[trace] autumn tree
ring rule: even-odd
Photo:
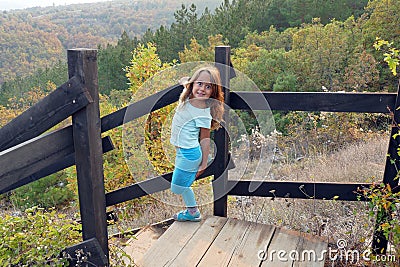
[[[347,91],[355,91],[359,92],[368,91],[374,91],[378,90],[379,75],[379,71],[377,67],[377,62],[371,54],[364,50],[360,53],[354,54],[348,65],[345,70],[343,85]]]

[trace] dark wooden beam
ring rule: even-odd
[[[213,213],[216,216],[227,217],[227,193],[226,186],[228,179],[228,168],[227,168],[229,160],[229,136],[228,132],[229,124],[229,110],[225,110],[223,118],[224,121],[220,124],[223,127],[214,132],[214,139],[217,151],[215,158],[216,165],[217,165],[214,176],[213,183],[213,196],[214,200]],[[232,73],[231,69],[230,48],[229,46],[217,46],[215,49],[215,63],[220,73],[224,96],[224,104],[229,107],[230,105],[230,80]]]
[[[76,77],[72,77],[70,80],[45,97],[36,104],[11,121],[0,129],[0,151],[2,151],[24,142],[38,136],[92,102],[91,96]]]
[[[169,189],[172,177],[172,172],[140,182],[136,183],[132,185],[121,188],[106,194],[106,205],[110,206],[125,202],[130,200],[135,199],[151,194],[165,190]],[[198,180],[213,175],[215,172],[215,162],[213,162],[205,171],[200,177],[196,178]],[[231,169],[233,166],[231,164]]]
[[[91,238],[80,243],[72,246],[65,249],[60,253],[62,258],[67,259],[69,263],[69,266],[104,266],[108,265],[108,261],[107,256],[102,249],[99,241],[95,238]],[[85,257],[85,261],[81,261],[83,257]],[[78,259],[78,255],[82,256]]]
[[[71,144],[73,143],[72,136],[72,127],[67,127],[50,134],[43,135],[25,142],[21,144],[0,152],[0,192],[25,178],[36,173],[45,168],[63,160],[69,155],[74,152],[74,148]]]
[[[73,114],[72,118],[73,140],[75,151],[75,157],[78,185],[80,210],[83,240],[94,238],[98,240],[102,249],[108,259],[108,239],[106,213],[106,209],[104,181],[101,133],[101,125],[99,105],[98,80],[97,63],[97,50],[81,49],[68,50],[68,69],[69,77],[75,76],[79,78],[93,98],[93,103],[91,103],[79,111]]]
[[[106,207],[111,206],[148,195],[165,190],[170,189],[170,182],[172,177],[172,173],[168,173],[163,175],[152,178],[144,181],[138,182],[132,185],[121,188],[111,192],[106,193]]]
[[[259,101],[262,95],[268,103],[271,110],[290,111],[315,111],[338,112],[383,113],[389,113],[389,109],[393,111],[396,97],[395,93],[349,93],[327,92],[236,92],[232,91],[230,97],[230,105],[232,109],[238,109],[247,110],[251,108],[253,110],[261,110],[265,109],[265,100]]]
[[[75,165],[75,156],[74,152],[69,154],[62,159],[55,163],[44,168],[39,171],[32,174],[24,178],[16,178],[14,183],[8,187],[0,190],[0,194],[2,194],[15,189],[22,186],[40,179],[69,167]],[[109,136],[105,136],[107,137],[102,138],[102,142],[103,154],[114,149],[114,146]]]
[[[348,201],[357,201],[359,200],[357,192],[358,187],[360,189],[369,187],[372,184],[366,183],[347,183],[343,184],[339,183],[317,182],[313,183],[308,182],[270,181],[234,181],[230,180],[228,183],[229,195],[246,196],[272,197],[287,198],[312,199],[331,200],[335,199],[339,201],[343,200]],[[366,200],[361,197],[360,200]]]
[[[101,121],[101,125],[102,132],[105,132],[116,127],[150,113],[151,112],[160,109],[179,100],[179,96],[183,89],[183,85],[175,85],[154,94],[148,97],[138,101],[128,106],[108,115],[102,117]]]

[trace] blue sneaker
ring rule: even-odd
[[[201,215],[199,211],[192,215],[188,210],[183,210],[173,216],[174,220],[182,222],[185,221],[190,221],[197,222],[201,221]]]

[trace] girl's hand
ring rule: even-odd
[[[204,168],[203,170],[199,170],[196,174],[196,178],[197,178],[202,174],[204,173]]]
[[[179,84],[182,85],[184,85],[188,83],[190,78],[191,77],[183,77],[179,80]]]
[[[196,174],[196,178],[197,178],[202,174],[203,174],[205,170],[207,167],[207,165],[203,166],[204,165],[201,165],[200,164],[199,169]]]
[[[202,151],[202,160],[197,173],[196,174],[196,178],[200,176],[204,171],[207,167],[208,160],[208,156],[210,152],[210,129],[204,128],[200,128],[200,144]]]

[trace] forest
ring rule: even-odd
[[[162,62],[197,60],[209,60],[211,54],[205,51],[216,44],[229,44],[233,49],[235,58],[239,59],[247,57],[248,62],[240,62],[235,66],[244,65],[239,69],[251,77],[262,90],[318,91],[323,87],[330,91],[346,90],[369,91],[395,90],[396,82],[386,67],[379,64],[383,56],[372,47],[376,37],[393,41],[395,46],[398,42],[397,23],[396,0],[389,6],[380,1],[373,1],[366,6],[368,1],[289,1],[272,1],[224,1],[213,10],[207,7],[202,10],[194,4],[183,5],[172,14],[172,23],[163,25],[164,20],[157,15],[157,20],[148,20],[162,25],[158,27],[148,25],[146,30],[137,35],[132,34],[132,26],[127,22],[118,31],[118,37],[109,19],[101,22],[102,15],[98,16],[96,25],[108,22],[108,26],[102,26],[102,31],[97,32],[95,28],[85,28],[89,22],[82,18],[82,32],[76,24],[71,24],[62,14],[70,9],[84,8],[79,5],[42,9],[34,8],[11,13],[3,12],[1,27],[5,30],[0,32],[5,36],[0,37],[1,51],[1,72],[0,104],[7,106],[9,99],[20,96],[35,86],[45,88],[47,82],[51,81],[58,85],[65,81],[65,49],[77,47],[97,47],[99,51],[99,84],[101,92],[107,95],[113,90],[127,90],[128,84],[124,69],[130,63],[131,53],[138,44],[153,43]],[[103,14],[121,14],[130,8],[123,9],[125,2],[113,1],[111,7],[122,11]],[[147,9],[155,6],[139,2],[144,5],[143,13],[147,16],[151,16]],[[170,6],[160,0],[160,6]],[[104,8],[95,9],[88,5],[91,10],[104,10]],[[90,36],[97,36],[93,41]],[[39,18],[29,22],[33,18]]]
[[[78,47],[96,48],[100,45],[115,44],[124,31],[132,38],[140,38],[147,29],[155,29],[162,25],[170,25],[174,20],[174,11],[183,4],[196,3],[202,10],[207,6],[215,9],[216,3],[210,0],[202,1],[191,1],[161,0],[155,1],[145,0],[141,1],[117,0],[116,1],[48,7],[42,8],[38,7],[19,10],[3,11],[0,15],[0,83],[18,77],[24,77],[40,70],[52,67],[60,60],[65,62],[65,50]]]
[[[44,8],[34,8],[17,11],[3,12],[0,16],[0,113],[0,127],[4,125],[67,80],[66,49],[82,47],[98,48],[99,88],[101,95],[101,113],[105,115],[127,105],[146,80],[158,72],[172,66],[195,61],[213,61],[215,45],[230,45],[232,49],[232,62],[234,67],[249,77],[261,91],[322,92],[397,92],[399,79],[396,69],[398,64],[400,41],[400,0],[337,0],[333,1],[315,0],[258,0],[188,1],[182,4],[172,0],[144,1],[119,0],[105,3]],[[326,153],[331,155],[346,147],[387,132],[388,118],[381,115],[328,114],[296,112],[275,112],[274,117],[277,130],[283,138],[278,140],[279,151],[284,155],[285,163],[296,163],[299,158],[309,158]],[[25,211],[37,207],[47,210],[77,209],[76,173],[72,167],[2,196],[3,207]],[[122,129],[114,129],[109,133],[117,149],[104,155],[105,188],[109,191],[135,182],[134,176],[144,175],[143,169],[133,173],[125,164],[122,140]],[[123,218],[136,218],[145,212],[143,205],[154,204],[150,198],[118,206]],[[0,246],[0,254],[14,255],[12,251]],[[170,166],[159,165],[155,167],[160,171],[170,170]],[[137,165],[144,164],[144,156],[137,155]],[[243,118],[251,125],[251,116],[243,113]],[[157,140],[150,136],[147,142],[153,142],[158,150]]]

